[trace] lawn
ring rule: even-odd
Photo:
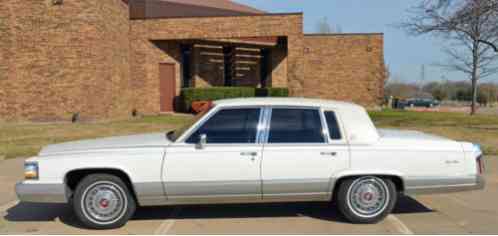
[[[164,116],[152,116],[139,119],[124,121],[89,123],[79,123],[75,124],[69,123],[52,123],[48,124],[30,123],[0,123],[0,155],[6,158],[27,157],[37,154],[42,147],[48,144],[85,139],[113,136],[126,135],[141,133],[158,132],[166,132],[182,125],[189,121],[190,116],[182,115],[168,115]]]
[[[47,124],[33,123],[0,123],[0,157],[4,156],[6,158],[26,157],[34,155],[44,146],[48,144],[84,139],[141,133],[156,132],[166,132],[187,123],[191,117],[186,115],[167,115],[163,116],[153,116],[124,121],[89,123],[51,123]],[[482,144],[486,154],[498,155],[498,116],[488,115],[478,115],[473,117],[459,113],[440,113],[399,111],[384,110],[369,113],[378,127],[418,130],[443,136],[458,140],[464,140]]]
[[[481,144],[484,150],[485,154],[492,155],[498,155],[498,115],[480,115],[472,116],[462,113],[415,112],[404,111],[382,110],[384,111],[369,112],[377,127],[417,130],[442,136],[461,141],[468,141]]]

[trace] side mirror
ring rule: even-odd
[[[207,135],[205,134],[201,134],[200,136],[199,134],[199,139],[196,145],[196,149],[203,149],[207,142]]]

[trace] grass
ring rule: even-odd
[[[114,136],[153,132],[166,132],[182,125],[189,121],[189,116],[181,115],[169,115],[165,116],[152,116],[139,119],[124,121],[89,123],[79,123],[75,124],[69,123],[52,123],[48,124],[30,123],[0,123],[0,156],[4,156],[6,159],[20,157],[26,157],[36,155],[43,146],[50,144],[85,139]]]
[[[182,115],[168,115],[164,116],[150,116],[138,119],[123,121],[72,124],[68,123],[0,123],[0,156],[7,158],[25,157],[36,155],[43,146],[50,144],[76,140],[151,132],[165,132],[185,124],[190,120],[190,116]],[[498,155],[498,116],[488,115],[479,115],[472,117],[468,115],[459,113],[439,113],[384,110],[369,113],[378,127],[418,130],[443,136],[458,140],[480,143],[483,147],[486,154]]]
[[[494,115],[479,115],[471,116],[467,114],[459,113],[419,112],[387,110],[379,111],[369,112],[377,127],[386,128],[393,128],[417,130],[442,136],[461,141],[467,141],[481,144],[486,155],[498,155],[498,116]]]

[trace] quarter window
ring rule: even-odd
[[[327,111],[325,112],[325,116],[327,123],[328,129],[330,137],[333,140],[339,140],[342,138],[336,115],[335,114],[335,113],[331,111]]]
[[[198,129],[195,133],[191,135],[187,141],[187,143],[198,143],[200,135],[205,134],[207,137],[207,143],[214,144],[237,143],[255,143],[257,130],[257,126],[259,121],[260,110],[259,108],[252,109],[227,109],[219,111]]]
[[[312,109],[288,109],[274,108],[272,111],[272,116],[270,124],[270,129],[268,143],[322,143],[325,141],[323,136],[320,115],[318,110]]]

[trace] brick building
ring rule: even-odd
[[[76,112],[84,118],[94,119],[126,117],[135,109],[144,114],[155,114],[171,111],[173,103],[181,88],[219,86],[288,87],[292,96],[316,97],[352,101],[369,106],[378,104],[382,98],[385,69],[383,55],[383,34],[348,34],[308,35],[303,33],[303,13],[274,14],[265,12],[227,0],[4,0],[0,5],[0,120],[67,120]]]

